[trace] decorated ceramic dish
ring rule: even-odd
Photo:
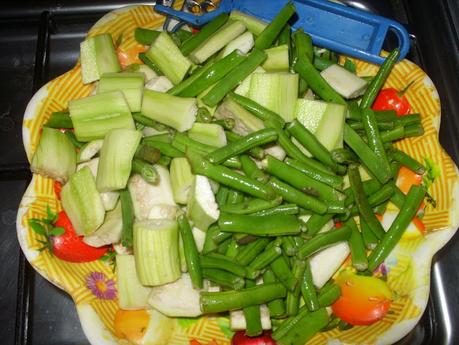
[[[414,112],[421,114],[425,134],[419,137],[405,139],[397,143],[397,147],[420,161],[428,160],[440,173],[430,189],[430,193],[437,203],[435,208],[427,204],[424,218],[425,232],[405,235],[380,269],[388,284],[395,294],[389,313],[380,321],[370,326],[358,326],[346,331],[334,330],[316,334],[309,344],[391,344],[406,335],[418,322],[426,306],[429,296],[431,261],[433,256],[454,234],[459,225],[458,202],[459,196],[457,167],[441,147],[438,138],[440,123],[440,99],[431,80],[419,67],[406,59],[396,65],[385,86],[400,89],[412,82],[406,93]],[[229,344],[232,335],[227,317],[202,317],[195,319],[177,319],[169,318],[153,310],[121,311],[118,306],[116,280],[112,265],[100,260],[88,263],[72,263],[63,261],[53,256],[47,251],[40,251],[42,236],[31,230],[28,221],[32,218],[45,218],[48,206],[53,212],[60,211],[61,205],[55,194],[54,180],[35,174],[20,204],[17,219],[17,232],[21,247],[31,265],[45,278],[68,293],[75,302],[83,329],[91,344],[97,345],[133,343],[138,344],[189,344],[194,338],[204,344],[214,341],[220,345]],[[54,111],[65,109],[69,100],[88,96],[92,89],[92,85],[82,85],[80,66],[78,62],[73,69],[44,85],[31,99],[25,112],[23,126],[23,142],[29,161],[37,146],[42,126]],[[135,40],[133,36],[135,27],[158,28],[164,21],[164,16],[154,12],[151,6],[130,6],[109,13],[97,22],[88,33],[88,37],[103,33],[111,33],[113,38],[120,42],[119,49],[128,63],[134,61],[138,52],[143,48]],[[366,76],[375,74],[378,67],[361,61],[355,61],[358,75]]]

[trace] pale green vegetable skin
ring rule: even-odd
[[[142,137],[141,133],[135,130],[127,129],[115,129],[107,134],[100,152],[100,157],[96,180],[97,188],[100,192],[107,192],[125,188],[131,172],[132,164],[132,160]]]
[[[128,105],[121,91],[113,91],[105,93],[69,101],[69,111],[74,127],[76,137],[79,141],[86,142],[98,139],[103,139],[110,130],[122,128],[131,129],[135,129],[135,125]]]
[[[116,255],[116,262],[117,284],[119,306],[121,309],[128,310],[144,309],[149,308],[148,299],[151,289],[142,285],[138,277],[136,268],[134,255]]]
[[[172,159],[170,166],[170,177],[172,188],[174,200],[176,203],[183,204],[187,204],[188,198],[193,180],[193,175],[191,171],[191,167],[188,161],[185,157],[178,157]]]
[[[178,279],[181,274],[178,244],[179,236],[178,227],[176,221],[161,219],[156,220],[147,220],[134,223],[133,235],[134,239],[133,245],[138,276],[141,283],[148,286],[156,286],[172,282]]]
[[[76,152],[74,147],[69,138],[59,130],[46,127],[43,127],[39,143],[32,159],[31,168],[32,172],[51,177],[64,183],[76,170]]]
[[[102,74],[121,71],[121,69],[111,35],[107,33],[103,34],[97,35],[87,39],[80,44],[80,55],[82,71],[82,78],[84,84],[90,83],[99,79]]]
[[[105,210],[99,193],[97,190],[93,175],[88,167],[85,167],[72,175],[67,183],[63,187],[61,193],[61,200],[63,208],[67,214],[75,230],[78,235],[88,235],[93,233],[104,222]]]
[[[121,91],[123,94],[127,102],[131,112],[139,112],[141,108],[143,89],[145,78],[145,74],[141,72],[124,72],[122,73],[106,73],[101,76],[98,86],[97,93],[104,93],[112,91]]]
[[[208,227],[218,219],[219,215],[218,207],[215,200],[215,197],[212,191],[208,177],[197,175],[194,178],[191,188],[188,203],[187,217],[192,221],[197,228],[203,231],[207,231]]]
[[[261,66],[268,72],[289,72],[289,55],[288,44],[283,44],[285,45],[280,45],[275,47],[264,50],[267,55],[267,59],[265,61]]]
[[[217,124],[205,123],[195,123],[189,131],[188,136],[192,139],[205,144],[217,147],[221,147],[227,144],[226,136],[223,127]]]

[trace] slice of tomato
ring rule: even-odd
[[[254,337],[250,337],[246,336],[245,331],[237,331],[233,336],[231,343],[233,345],[276,345],[276,343],[271,337],[271,332],[269,331],[264,331],[261,336]]]
[[[403,116],[409,114],[411,110],[411,106],[408,100],[404,94],[405,90],[400,92],[394,88],[385,88],[380,91],[377,96],[373,104],[372,109],[385,111],[390,110],[395,110],[398,116]]]
[[[392,294],[386,283],[378,278],[358,275],[349,271],[343,271],[337,277],[336,282],[341,288],[342,294],[332,306],[333,313],[342,320],[353,325],[370,325],[382,319],[388,312],[391,302]]]
[[[108,251],[108,246],[98,248],[87,245],[83,240],[83,236],[77,236],[69,218],[63,210],[58,214],[58,218],[54,226],[64,228],[64,232],[61,236],[52,236],[53,254],[60,259],[71,262],[88,262],[96,260],[103,256]]]

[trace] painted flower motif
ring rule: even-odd
[[[375,276],[381,278],[386,278],[388,273],[389,273],[389,267],[384,263],[383,263],[378,266],[378,267],[374,272]]]
[[[115,282],[111,279],[107,279],[104,273],[98,272],[92,272],[87,276],[86,281],[87,286],[97,298],[107,300],[112,300],[116,298],[116,291]]]

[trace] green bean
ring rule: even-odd
[[[139,27],[137,27],[134,32],[134,36],[136,41],[141,44],[146,45],[151,45],[156,38],[158,37],[161,32],[159,31],[147,29]]]
[[[424,129],[421,123],[420,125],[414,125],[406,126],[404,129],[405,133],[405,137],[411,137],[422,136],[424,133]]]
[[[421,175],[425,173],[426,170],[424,166],[416,160],[402,151],[395,149],[391,152],[391,157],[395,160],[399,162],[401,164],[411,170],[417,174]]]
[[[351,254],[352,266],[359,271],[365,271],[368,267],[368,260],[366,254],[364,242],[361,234],[353,218],[350,218],[345,224],[351,228],[351,234],[348,241],[350,249]]]
[[[67,130],[64,133],[69,139],[76,148],[81,149],[84,145],[84,143],[77,140],[77,139],[73,131]]]
[[[68,129],[73,128],[73,124],[68,111],[59,111],[51,113],[51,116],[46,122],[44,126],[51,128],[66,129]]]
[[[320,308],[319,300],[314,286],[311,268],[310,264],[307,260],[305,264],[305,270],[301,282],[301,291],[305,304],[309,311],[314,311]]]
[[[378,205],[373,208],[373,210],[376,214],[383,215],[385,212],[386,211],[389,200],[387,200]]]
[[[285,297],[287,292],[286,288],[281,283],[273,283],[269,284],[263,284],[235,291],[213,292],[201,292],[201,296],[200,300],[201,306],[202,313],[215,313],[241,309],[253,305],[258,305],[266,303],[279,298]]]
[[[217,245],[225,241],[229,238],[233,236],[233,234],[229,232],[228,232],[219,231],[214,233],[212,239]]]
[[[261,321],[260,310],[260,306],[258,305],[247,306],[247,307],[243,308],[243,312],[246,323],[246,327],[245,334],[250,337],[259,336],[263,331]],[[251,288],[257,286],[253,280],[246,279],[246,288]]]
[[[182,240],[184,248],[184,253],[188,271],[194,288],[199,289],[203,287],[202,271],[199,259],[199,255],[193,235],[188,221],[184,215],[180,215],[177,219]]]
[[[179,95],[182,91],[186,89],[198,79],[205,73],[209,70],[214,63],[214,59],[210,58],[202,67],[197,68],[190,76],[168,90],[167,93],[173,95]]]
[[[229,246],[233,239],[229,238],[219,243],[216,252],[219,254],[225,254],[227,251]]]
[[[232,258],[234,259],[237,255],[239,251],[239,245],[235,239],[232,239],[228,246],[227,250],[225,254],[226,257]]]
[[[374,207],[375,207],[383,203],[391,198],[395,191],[394,185],[390,184],[386,184],[378,190],[370,195],[369,195],[367,199],[369,206]],[[354,205],[350,211],[350,216],[354,216],[359,214],[359,210],[358,206]]]
[[[255,49],[247,56],[247,57],[238,67],[235,71],[227,75],[218,82],[215,85],[202,99],[205,104],[210,107],[216,106],[226,95],[230,91],[235,87],[243,80],[253,72],[256,68],[266,60],[267,56],[265,52]]]
[[[262,171],[251,158],[246,155],[241,155],[240,158],[239,156],[242,167],[242,169],[245,175],[262,183],[266,183],[268,181],[269,177],[269,176]]]
[[[259,216],[278,215],[292,215],[297,214],[299,213],[299,209],[297,205],[295,204],[284,204],[273,208],[260,211],[256,212],[251,215],[255,216]]]
[[[284,317],[286,313],[285,306],[283,299],[279,298],[280,299],[275,299],[267,303],[267,306],[269,310],[271,319],[272,318],[280,318]],[[263,281],[265,284],[276,283],[278,282],[275,275],[274,274],[271,269],[267,269],[263,274]]]
[[[351,227],[344,225],[343,227],[318,234],[304,244],[299,248],[297,256],[300,258],[306,258],[320,250],[324,249],[329,246],[339,242],[346,241],[351,234]]]
[[[197,48],[211,36],[221,27],[226,23],[229,17],[227,13],[222,13],[217,17],[213,20],[207,24],[203,26],[199,32],[183,42],[180,48],[181,51],[184,56],[188,56],[191,52]]]
[[[210,226],[208,230],[206,231],[206,235],[202,251],[202,254],[206,254],[212,252],[213,252],[218,248],[218,244],[214,242],[213,238],[220,230],[216,224]]]
[[[232,157],[240,154],[254,147],[264,144],[272,142],[277,140],[277,134],[275,130],[268,128],[263,129],[249,134],[238,141],[228,143],[228,144],[222,147],[217,149],[206,156],[206,157],[210,162],[215,164],[219,164]]]
[[[241,266],[236,263],[213,256],[200,256],[199,262],[202,268],[216,268],[232,273],[237,276],[243,278],[247,276],[247,271],[245,267]]]
[[[351,151],[347,149],[343,148],[338,148],[331,151],[331,156],[334,161],[340,164],[345,164],[358,163],[359,161],[358,157]]]
[[[120,200],[122,213],[122,223],[121,242],[124,247],[131,248],[133,244],[133,232],[134,214],[134,210],[131,195],[128,189],[124,189],[119,192],[120,196]]]
[[[381,139],[384,143],[389,142],[395,141],[401,139],[405,137],[405,130],[403,126],[398,126],[396,127],[395,127],[391,130],[385,131],[380,133]]]
[[[301,307],[297,315],[293,316],[291,316],[280,325],[272,334],[272,338],[277,341],[278,340],[287,335],[290,330],[293,329],[296,324],[305,316],[309,314],[309,310],[306,306],[302,306],[304,307]]]
[[[164,166],[169,166],[171,162],[171,158],[167,156],[161,156],[158,161],[157,164]]]
[[[278,197],[270,201],[259,199],[249,199],[237,204],[229,205],[223,205],[219,208],[221,212],[237,214],[249,214],[260,211],[272,208],[281,204],[282,198]]]
[[[306,175],[318,181],[326,184],[338,190],[342,190],[343,182],[343,177],[333,174],[328,168],[324,166],[319,162],[313,159],[309,158],[306,160],[300,161],[289,158],[286,158],[284,161],[286,164],[300,171]]]
[[[279,247],[274,245],[261,253],[248,265],[247,270],[248,278],[254,279],[260,274],[260,270],[264,269],[267,266],[281,255],[282,251]]]
[[[169,127],[166,126],[162,124],[139,113],[134,112],[132,115],[133,118],[136,123],[139,123],[152,128],[156,129],[158,131],[167,131]]]
[[[239,204],[240,203],[244,200],[244,195],[241,193],[235,190],[230,190],[228,194],[227,203],[227,205]]]
[[[153,164],[157,163],[161,156],[161,151],[148,145],[140,144],[135,154],[135,158],[137,158]]]
[[[150,60],[144,52],[142,52],[138,54],[138,58],[146,65],[158,75],[161,76],[163,75],[162,71],[159,68],[154,62]]]
[[[331,200],[327,201],[327,213],[336,214],[344,214],[349,212],[348,208],[345,205],[344,200],[336,200],[330,201]]]
[[[193,33],[184,29],[180,29],[176,31],[171,33],[170,35],[172,39],[173,39],[177,46],[181,47],[181,46],[183,43],[184,42],[193,36]]]
[[[378,242],[378,238],[375,236],[362,217],[360,216],[359,218],[362,237],[365,245],[367,249],[372,250],[375,248]]]
[[[330,320],[326,327],[325,326],[322,330],[321,328],[321,332],[327,332],[332,330],[336,328],[339,324],[341,320],[340,319],[336,317],[332,314],[330,317]]]
[[[210,122],[221,126],[226,130],[230,131],[234,129],[236,122],[233,118],[226,118],[222,119],[214,119]],[[253,150],[254,150],[253,148],[250,152],[251,155]],[[257,151],[256,149],[255,151]],[[258,152],[257,153],[258,155]]]
[[[283,28],[279,35],[277,45],[282,45],[286,44],[290,49],[291,37],[291,29],[290,25],[286,24]]]
[[[380,159],[352,128],[351,129],[346,123],[344,126],[344,140],[347,145],[354,151],[363,163],[374,176],[382,183],[386,183],[390,179],[391,175],[391,171],[386,171],[385,169],[381,169]]]
[[[338,329],[342,331],[348,330],[354,327],[353,325],[345,322],[346,321],[340,320],[338,324]]]
[[[285,257],[284,256],[280,256],[269,265],[271,269],[279,281],[281,283],[290,291],[294,291],[299,282],[297,278],[293,274],[291,270]]]
[[[156,184],[158,181],[159,176],[155,168],[152,164],[140,159],[136,158],[135,157],[132,161],[132,173],[136,173],[142,176],[143,179],[147,182],[151,184]]]
[[[203,73],[185,88],[178,93],[177,95],[181,97],[195,97],[216,83],[220,80],[226,75],[234,70],[241,62],[245,60],[245,56],[238,50],[235,50],[229,54],[220,60],[219,60],[214,63]]]
[[[274,190],[268,186],[246,176],[237,173],[227,167],[214,165],[205,160],[198,154],[191,151],[187,151],[186,155],[195,174],[203,175],[210,178],[219,183],[261,199],[270,200],[274,199],[276,196]]]
[[[293,3],[288,2],[276,15],[273,19],[260,34],[255,41],[255,48],[263,50],[269,48],[273,43],[289,20],[295,12],[295,7]]]
[[[229,92],[228,97],[237,103],[245,109],[260,119],[264,121],[273,124],[277,124],[281,129],[285,124],[285,120],[281,116],[274,112],[266,108],[258,103],[254,101],[249,98],[239,95],[233,92]]]
[[[330,152],[320,143],[316,137],[297,120],[296,119],[287,125],[287,130],[318,160],[335,171],[338,169],[337,164],[332,158]]]
[[[377,126],[380,131],[388,130],[392,130],[394,127],[395,126],[394,121],[388,121],[386,122],[377,122]],[[364,129],[364,124],[361,122],[348,122],[349,126],[355,130],[360,130]]]
[[[412,185],[407,195],[405,201],[396,218],[384,236],[369,256],[369,270],[373,271],[381,264],[394,248],[402,236],[411,221],[418,211],[419,207],[425,196],[426,192],[425,187],[421,185]]]
[[[288,256],[293,256],[296,254],[297,250],[296,243],[293,237],[294,236],[283,236],[282,239],[282,249],[284,253]]]
[[[336,103],[346,105],[345,101],[325,80],[316,69],[312,63],[308,58],[304,57],[299,57],[296,64],[294,66],[294,70],[307,82],[309,86],[319,97],[328,102]]]
[[[420,114],[408,114],[410,115],[406,115],[398,117],[397,116],[396,123],[399,125],[404,126],[417,125],[421,124],[421,118]]]
[[[273,177],[269,181],[267,185],[274,189],[278,195],[282,196],[283,199],[289,202],[295,203],[300,206],[304,208],[320,214],[324,214],[327,210],[327,205],[321,201],[311,196],[307,195],[285,183]]]
[[[294,326],[290,328],[288,332],[283,338],[279,338],[275,339],[281,345],[289,344],[294,345],[302,345],[306,343],[318,332],[327,325],[329,321],[329,317],[327,312],[325,308],[321,308],[316,311],[305,314]]]
[[[359,171],[357,166],[351,165],[348,170],[349,179],[356,204],[361,215],[372,231],[377,238],[380,239],[384,236],[384,230],[380,222],[379,222],[371,208],[363,190],[363,187]]]
[[[224,186],[220,186],[220,187],[216,195],[216,201],[220,208],[227,203],[228,196],[229,192],[229,189],[228,188]]]
[[[322,200],[342,200],[346,197],[342,193],[334,189],[328,185],[318,181],[313,178],[308,176],[301,171],[269,155],[268,155],[263,162],[266,171],[267,171],[272,175],[297,188],[309,194],[316,195]]]
[[[394,194],[391,196],[390,201],[400,209],[402,208],[406,198],[405,194],[396,186],[393,183],[394,190]]]
[[[341,295],[341,288],[336,284],[332,282],[330,282],[325,285],[322,288],[319,292],[318,295],[319,304],[321,307],[325,307],[329,306],[335,302]]]
[[[314,66],[317,70],[322,71],[334,64],[336,64],[332,61],[327,59],[325,59],[321,57],[315,56],[313,60],[313,64]]]
[[[262,159],[265,157],[265,153],[263,149],[262,148],[257,146],[252,148],[248,151],[249,155],[256,159]],[[228,141],[231,142],[237,141],[243,138],[245,138],[244,137],[230,131],[225,131],[226,136]],[[231,120],[235,121],[232,119],[231,119]]]
[[[283,130],[278,126],[275,125],[274,127],[277,132],[279,145],[284,149],[288,156],[302,162],[306,164],[310,162],[312,159],[306,156],[299,148],[299,147],[294,144],[284,130]]]
[[[169,143],[169,145],[172,141],[173,137],[170,133],[163,133],[165,134],[160,134],[144,137],[142,140],[142,142],[158,142]]]
[[[242,247],[236,257],[236,262],[243,266],[247,265],[260,253],[261,253],[270,242],[269,238],[259,238],[254,241]]]
[[[305,33],[304,32],[302,28],[298,28],[293,34],[292,37],[294,41],[297,55],[297,58],[304,57],[305,57],[310,61],[312,62],[314,57],[312,40],[311,36]],[[295,60],[291,62],[293,63],[294,66],[297,62],[296,60]]]
[[[298,313],[300,298],[301,287],[301,283],[296,285],[295,290],[287,292],[286,305],[286,311],[288,316],[295,315]],[[304,270],[305,272],[306,265],[305,261],[296,259],[293,263],[292,268],[292,272],[296,279],[300,282],[303,280]]]
[[[161,153],[162,154],[173,158],[178,157],[184,157],[184,153],[170,145],[169,143],[166,143],[158,141],[145,141],[144,140],[143,145],[158,149]]]
[[[224,270],[208,268],[203,268],[202,271],[203,277],[221,286],[231,289],[235,290],[239,290],[243,288],[245,284],[244,279]],[[203,292],[201,295],[202,296]]]
[[[385,150],[383,144],[382,140],[379,133],[378,124],[375,117],[374,112],[370,109],[362,109],[362,120],[368,140],[369,147],[371,148],[378,158],[380,162],[380,170],[382,170],[391,176],[391,171],[388,158]]]
[[[332,218],[334,214],[325,214],[323,215],[313,214],[307,221],[306,223],[307,233],[309,236],[313,236],[319,232]]]
[[[301,232],[302,224],[294,215],[274,215],[262,217],[247,215],[233,214],[221,213],[218,222],[220,229],[225,232],[242,233],[260,236],[274,236],[294,234]]]
[[[370,108],[375,100],[378,93],[383,86],[393,67],[399,58],[400,52],[398,48],[396,48],[388,55],[383,63],[380,67],[379,71],[369,84],[364,94],[360,103],[360,108],[363,109]]]

